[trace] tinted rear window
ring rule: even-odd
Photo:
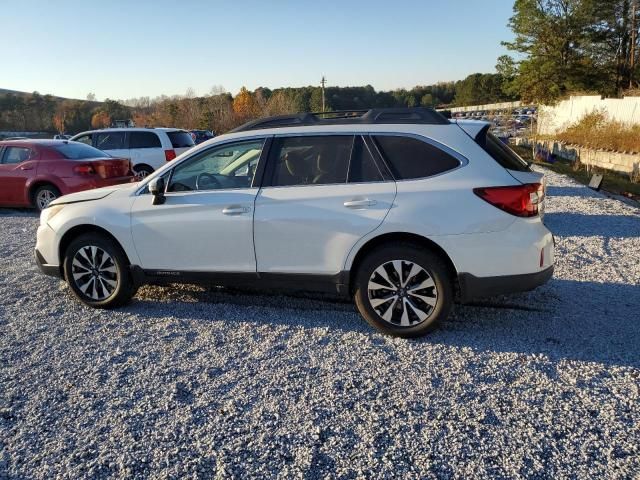
[[[88,145],[81,143],[73,142],[65,143],[53,147],[53,149],[61,153],[66,158],[76,160],[94,158],[103,158],[109,155],[104,152]]]
[[[387,162],[395,179],[400,180],[421,178],[435,175],[458,167],[461,163],[455,158],[435,146],[414,138],[401,136],[389,136],[375,135],[375,140],[381,153]]]
[[[130,132],[129,148],[133,149],[138,148],[161,148],[161,143],[159,138],[157,134],[152,132]]]
[[[192,136],[188,132],[184,131],[174,131],[170,132],[166,132],[172,144],[173,148],[186,148],[194,146],[194,142]]]
[[[499,164],[504,168],[517,171],[530,171],[529,165],[514,151],[492,133],[488,133],[484,136],[482,131],[479,136],[481,137],[476,139],[477,143]]]

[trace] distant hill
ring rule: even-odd
[[[26,92],[0,88],[0,95],[12,94],[19,97],[24,97],[29,96],[34,92]],[[52,95],[50,96],[57,100],[77,100],[88,101],[85,99],[71,99],[67,97],[63,97]],[[102,103],[97,101],[95,102],[89,102],[97,105],[97,104]],[[41,95],[46,95],[46,93],[38,92]]]

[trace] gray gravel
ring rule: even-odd
[[[556,234],[558,259],[555,278],[539,290],[454,309],[451,319],[429,337],[415,341],[385,337],[371,330],[348,303],[329,301],[321,297],[254,295],[239,291],[182,286],[177,288],[143,287],[132,304],[116,311],[94,311],[75,302],[62,282],[37,274],[31,258],[37,219],[31,212],[0,209],[0,478],[635,478],[640,474],[640,220],[639,210],[598,194],[550,172],[547,223]]]

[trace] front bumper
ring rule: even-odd
[[[34,251],[35,261],[40,271],[46,275],[52,276],[60,278],[64,278],[61,271],[60,266],[47,264],[44,258],[37,248]]]
[[[538,272],[526,274],[485,277],[477,277],[469,273],[460,273],[458,277],[460,288],[460,301],[464,303],[476,298],[489,297],[502,294],[507,294],[532,290],[548,281],[553,276],[554,266],[552,265],[547,268]]]

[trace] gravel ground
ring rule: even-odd
[[[412,341],[385,337],[371,330],[348,303],[317,297],[266,295],[191,286],[142,288],[132,304],[116,311],[94,311],[75,302],[62,282],[38,274],[31,258],[37,219],[31,212],[0,209],[0,478],[640,478],[640,211],[593,192],[549,171],[547,223],[557,236],[556,278],[536,291],[454,309],[451,319],[429,337]]]

